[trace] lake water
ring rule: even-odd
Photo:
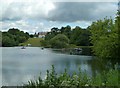
[[[27,83],[28,80],[33,79],[37,79],[37,77],[41,75],[42,78],[44,79],[46,76],[46,72],[47,68],[49,70],[51,69],[51,65],[54,65],[56,70],[56,72],[60,74],[60,73],[64,72],[64,68],[67,68],[68,73],[71,74],[75,72],[78,73],[78,70],[80,66],[82,72],[86,69],[88,76],[94,76],[98,73],[100,73],[108,67],[113,66],[110,64],[114,64],[113,61],[101,60],[96,58],[92,56],[82,55],[72,55],[61,53],[56,53],[58,52],[51,50],[53,49],[46,49],[42,50],[41,48],[37,47],[27,47],[26,49],[22,49],[19,47],[3,47],[2,50],[2,85],[9,86],[13,86],[22,85],[23,83]]]

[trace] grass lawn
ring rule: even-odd
[[[20,45],[18,46],[24,46],[22,45],[27,46],[29,44],[31,44],[32,47],[41,47],[41,45],[40,41],[45,39],[43,38],[29,38],[26,42],[18,44]]]

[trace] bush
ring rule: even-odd
[[[102,20],[98,20],[98,21],[93,23],[90,27],[91,31],[90,29],[91,34],[90,38],[91,42],[93,45],[93,50],[94,54],[100,58],[107,58],[114,59],[118,59],[120,58],[119,55],[119,46],[120,48],[119,44],[120,46],[119,41],[119,35],[118,37],[119,33],[118,31],[119,29],[118,25],[119,21],[118,23],[117,18],[115,22],[111,19],[104,18],[106,19]]]
[[[60,42],[62,41],[54,40],[56,41],[50,41],[51,48],[66,48],[67,46],[68,45],[64,42]]]
[[[69,40],[66,36],[62,34],[59,34],[57,35],[50,40],[51,49],[52,48],[66,48],[69,42]]]
[[[62,74],[58,76],[53,65],[52,64],[52,68],[51,73],[48,69],[47,72],[47,76],[45,80],[42,80],[39,76],[39,79],[35,81],[28,81],[28,84],[24,84],[24,87],[26,88],[30,88],[32,87],[37,88],[41,86],[44,87],[42,86],[47,87],[52,87],[52,88],[56,87],[54,88],[59,87],[73,87],[77,88],[75,87],[86,86],[116,86],[116,88],[119,84],[118,83],[118,71],[116,66],[115,65],[115,70],[110,70],[107,72],[104,71],[102,74],[99,74],[95,77],[88,77],[86,71],[82,73],[80,68],[79,67],[79,72],[78,76],[76,73],[71,74],[73,75],[71,77],[70,74],[67,74],[67,69],[64,70],[66,71]]]

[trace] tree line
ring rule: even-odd
[[[29,33],[26,32],[25,34],[24,32],[19,30],[20,29],[14,28],[12,28],[10,29],[6,32],[2,32],[2,46],[5,47],[18,46],[19,43],[22,43],[26,41],[26,39],[27,41],[29,37]]]
[[[106,58],[119,59],[120,45],[120,15],[120,11],[117,12],[117,17],[116,15],[115,20],[106,18],[103,19],[105,20],[98,20],[95,22],[94,22],[89,26],[85,29],[83,29],[78,26],[77,26],[73,29],[71,29],[71,27],[69,25],[65,27],[62,27],[59,29],[55,27],[51,29],[51,31],[47,33],[46,37],[45,35],[45,40],[41,41],[41,42],[44,47],[59,48],[65,48],[69,46],[71,44],[73,44],[77,46],[93,46],[92,51],[93,49],[94,54],[100,58]]]
[[[89,37],[91,34],[88,28],[84,29],[78,26],[77,25],[74,29],[70,29],[72,28],[68,25],[65,27],[61,27],[59,30],[57,27],[53,27],[50,32],[47,33],[45,37],[45,40],[41,41],[43,46],[47,47],[56,48],[65,48],[69,46],[71,44],[73,44],[79,46],[87,46],[92,45],[90,42],[90,37]]]

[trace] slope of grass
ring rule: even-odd
[[[43,38],[29,38],[26,42],[18,44],[20,45],[18,46],[28,46],[28,44],[31,44],[32,47],[41,47],[41,45],[40,41],[45,39]]]

